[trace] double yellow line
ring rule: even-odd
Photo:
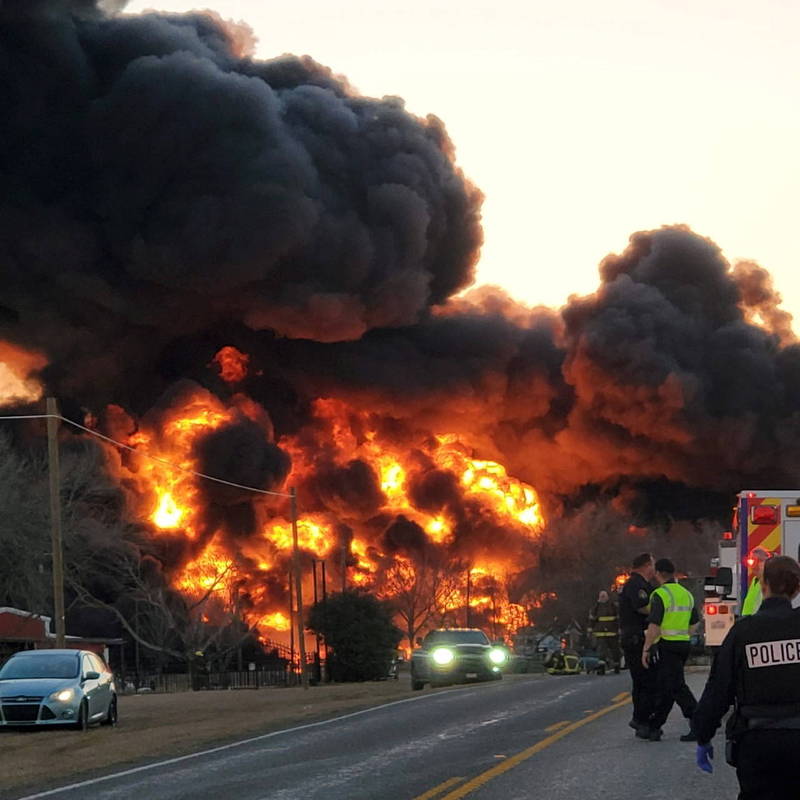
[[[460,800],[495,778],[510,770],[576,730],[630,703],[631,699],[629,693],[625,692],[614,697],[610,705],[575,722],[557,723],[549,727],[547,731],[555,730],[551,735],[528,748],[508,758],[445,794],[450,789],[463,781],[464,777],[453,777],[413,799],[416,800]]]

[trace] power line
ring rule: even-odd
[[[142,451],[134,447],[118,441],[59,414],[39,414],[37,415],[0,415],[0,421],[9,420],[57,419],[89,434],[105,441],[119,448],[126,450],[187,474],[220,484],[264,495],[276,496],[290,498],[291,494],[287,492],[280,492],[262,489],[225,480],[184,467],[167,460]]]

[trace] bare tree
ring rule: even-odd
[[[460,565],[424,558],[418,563],[402,558],[396,560],[386,572],[382,584],[382,596],[390,600],[400,619],[411,649],[413,649],[418,634],[427,628],[441,624],[459,590],[458,574],[464,571]]]

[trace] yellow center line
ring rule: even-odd
[[[570,720],[565,720],[553,724],[544,729],[549,733],[556,731],[570,724]]]
[[[441,798],[439,800],[458,800],[466,796],[496,777],[503,774],[577,729],[597,719],[630,703],[630,698],[626,698],[588,716],[576,722],[570,724],[530,747],[492,767]]]
[[[619,702],[631,696],[629,692],[621,692],[613,698],[612,697],[612,702]]]
[[[464,780],[464,776],[456,776],[458,777],[453,777],[434,787],[423,794],[416,797],[414,800],[431,800],[454,785]]]

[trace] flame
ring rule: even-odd
[[[178,527],[185,513],[185,509],[179,507],[170,492],[163,492],[160,496],[158,506],[151,516],[151,518],[158,527],[164,529],[173,529]],[[157,489],[157,493],[161,490]]]
[[[286,615],[279,611],[262,616],[257,625],[258,628],[268,628],[277,631],[289,631],[291,628],[291,621]]]
[[[212,360],[218,367],[220,376],[225,382],[232,383],[239,383],[247,377],[250,357],[233,346],[225,346],[219,350]]]
[[[42,397],[44,389],[41,383],[35,375],[39,371],[47,364],[47,360],[42,354],[24,349],[16,345],[0,340],[0,407],[36,402]]]
[[[157,536],[186,539],[188,557],[171,572],[174,586],[191,598],[206,598],[240,616],[250,626],[285,634],[291,626],[288,604],[288,576],[293,547],[292,524],[286,500],[260,496],[252,499],[258,535],[232,537],[208,512],[194,453],[199,442],[210,432],[245,415],[271,436],[271,421],[258,404],[243,395],[234,395],[228,404],[204,389],[185,395],[156,420],[143,420],[126,441],[136,452],[127,465],[126,480],[137,487],[144,517],[150,521]],[[356,459],[369,464],[378,478],[380,509],[369,511],[369,518],[390,521],[401,515],[415,523],[441,552],[457,546],[455,535],[464,522],[450,506],[430,511],[416,507],[410,492],[419,470],[432,468],[452,474],[469,512],[489,524],[489,529],[515,531],[515,535],[534,539],[545,524],[535,489],[508,474],[502,463],[474,458],[468,443],[452,432],[422,435],[411,443],[388,438],[370,416],[335,398],[315,400],[312,413],[318,422],[318,441],[307,439],[305,433],[283,437],[277,444],[292,456],[292,469],[287,485],[302,487],[315,476],[322,448],[337,467],[345,467]],[[382,553],[382,528],[377,528],[358,510],[302,509],[296,526],[300,548],[317,559],[326,559],[333,591],[340,587],[343,551],[339,531],[344,523],[350,531],[345,580],[349,586],[362,586],[382,595],[386,566],[392,562],[405,570],[405,579],[414,580],[414,564],[399,553]],[[472,553],[467,597],[467,569],[457,565],[438,601],[440,618],[447,624],[480,624],[500,637],[527,623],[526,608],[510,601],[503,576],[519,568],[510,556],[492,551],[489,542],[482,553]],[[235,383],[246,375],[248,357],[233,348],[223,348],[214,359],[224,380]],[[306,569],[306,590],[311,597],[311,577]]]

